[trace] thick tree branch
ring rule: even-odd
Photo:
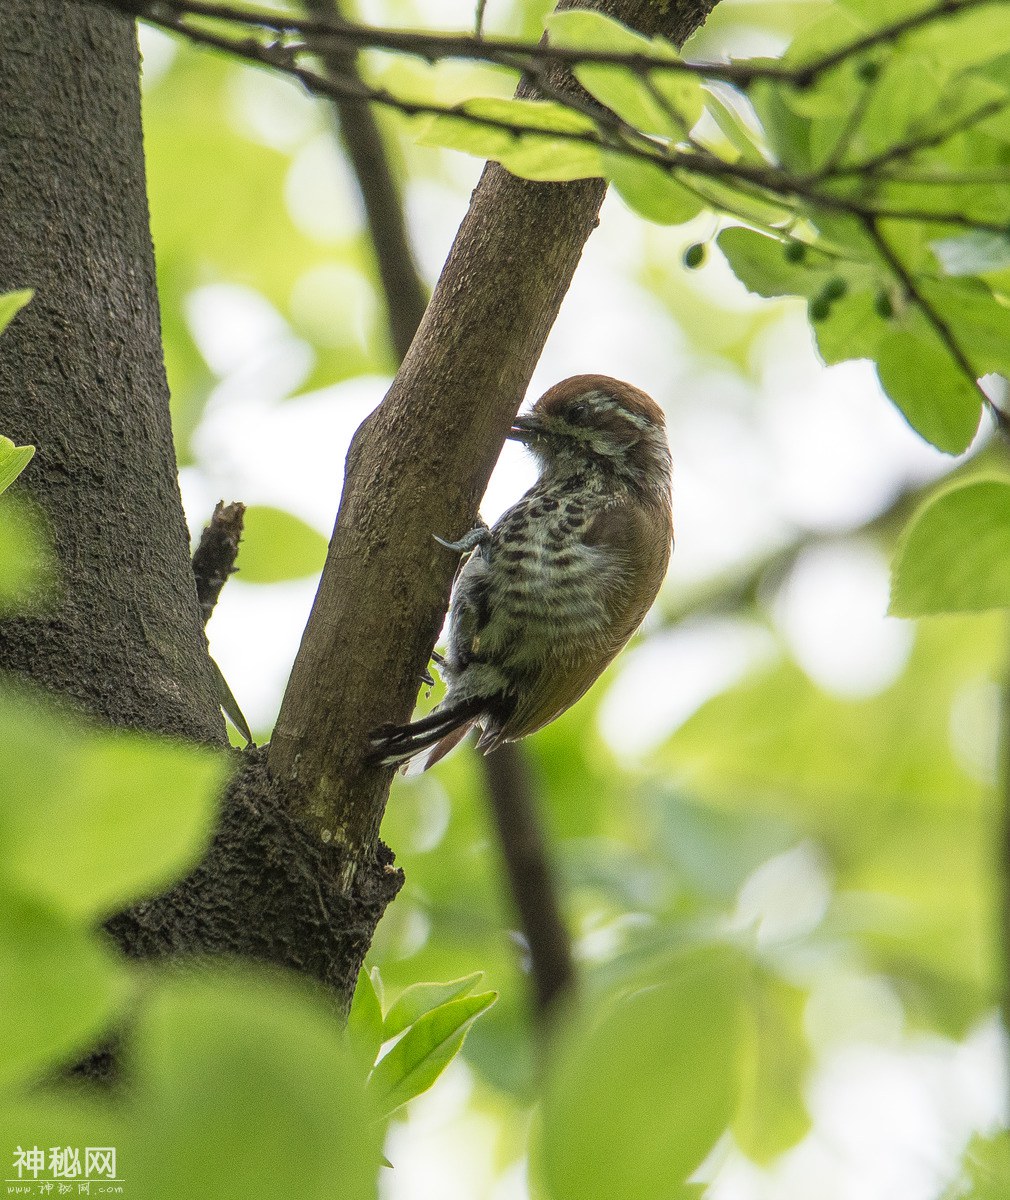
[[[570,940],[561,912],[548,844],[530,765],[523,749],[509,744],[496,753],[481,758],[489,802],[505,869],[506,884],[528,949],[534,1012],[546,1019],[560,994],[572,986],[574,979]],[[422,320],[426,303],[425,289],[410,255],[400,200],[379,128],[367,106],[347,104],[338,110],[341,127],[351,163],[363,195],[372,195],[377,219],[370,218],[370,229],[378,260],[393,344],[402,361]],[[324,12],[333,10],[334,0],[306,0],[312,10]],[[355,147],[367,147],[367,153],[355,153]],[[354,69],[350,61],[341,70]]]
[[[0,291],[33,285],[36,299],[4,333],[0,351],[0,429],[39,448],[23,484],[44,516],[56,551],[61,589],[49,613],[0,622],[2,664],[111,723],[196,741],[226,742],[213,665],[207,651],[179,492],[160,339],[159,310],[146,200],[136,28],[119,14],[59,0],[4,0],[0,31],[0,88],[4,97],[3,153],[0,157]],[[131,957],[231,954],[285,966],[324,983],[336,1007],[345,1010],[377,921],[402,880],[380,842],[358,861],[353,889],[343,885],[341,849],[312,835],[291,813],[268,778],[264,752],[245,753],[224,798],[214,842],[205,860],[184,882],[112,919],[106,928]]]
[[[470,527],[500,448],[597,216],[605,187],[599,179],[559,185],[520,181],[493,163],[486,168],[417,335],[383,404],[359,430],[348,456],[343,498],[320,587],[285,696],[270,751],[270,768],[321,837],[336,840],[348,853],[344,882],[353,880],[355,859],[375,843],[389,785],[390,772],[366,765],[369,733],[382,722],[406,720],[445,611],[455,561],[432,538],[433,533],[454,538]],[[664,14],[646,0],[609,0],[600,7],[647,31],[661,30],[680,41],[704,19],[709,0],[683,0]]]

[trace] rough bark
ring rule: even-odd
[[[209,742],[225,740],[193,582],[171,433],[145,184],[134,24],[115,13],[49,0],[5,0],[0,25],[0,91],[4,112],[0,161],[0,291],[31,286],[37,294],[0,339],[0,433],[39,448],[20,485],[38,506],[55,544],[61,587],[49,612],[0,624],[0,663],[114,723]]]
[[[521,933],[528,947],[530,1008],[541,1025],[545,1027],[560,997],[574,987],[575,975],[570,936],[564,922],[534,773],[522,746],[508,745],[481,759],[488,804],[501,855],[504,882]],[[401,198],[373,110],[359,104],[335,104],[341,135],[364,202],[388,317],[390,337],[398,358],[402,361],[424,316],[428,296],[410,252]],[[324,18],[341,12],[335,0],[305,0],[306,7]],[[339,63],[344,76],[355,69],[353,57]]]
[[[383,843],[376,842],[370,860],[360,863],[351,888],[343,887],[342,848],[319,841],[291,813],[289,804],[268,778],[263,749],[241,754],[241,768],[225,797],[212,848],[195,872],[167,893],[142,903],[108,923],[109,930],[129,956],[146,959],[171,958],[187,955],[232,955],[289,968],[319,983],[336,1010],[344,1016],[351,1002],[359,968],[385,908],[403,884],[402,872],[393,866],[393,855]]]
[[[410,715],[420,678],[444,615],[455,559],[433,541],[432,533],[455,539],[471,526],[491,470],[598,215],[605,188],[601,180],[542,185],[518,179],[491,163],[483,174],[417,334],[383,404],[360,429],[349,452],[343,497],[319,590],[283,702],[268,760],[272,774],[290,784],[319,836],[334,838],[349,849],[348,880],[357,854],[367,857],[376,839],[390,781],[390,772],[367,765],[368,734],[383,722],[401,722]],[[687,0],[661,5],[641,0],[603,0],[595,6],[646,32],[661,32],[681,42],[703,21],[715,0]]]

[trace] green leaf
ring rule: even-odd
[[[801,1094],[811,1065],[811,1053],[805,1037],[803,1023],[807,994],[765,971],[755,972],[749,992],[745,1014],[742,1053],[742,1091],[740,1104],[732,1126],[736,1144],[752,1160],[764,1164],[796,1144],[809,1131],[811,1120]]]
[[[752,292],[767,298],[794,295],[812,296],[822,287],[826,274],[817,261],[812,267],[805,259],[802,263],[790,262],[786,254],[787,242],[740,227],[733,227],[720,232],[716,241],[737,278]]]
[[[525,132],[515,132],[482,124],[465,116],[435,116],[419,119],[419,143],[456,149],[499,163],[514,174],[534,180],[561,181],[598,177],[604,174],[599,146],[557,134],[595,134],[596,126],[591,119],[554,102],[519,99],[475,98],[459,105],[460,113],[507,123]]]
[[[0,1039],[0,1090],[37,1078],[46,1072],[73,1062],[74,1057],[85,1053],[112,1024],[130,988],[118,961],[100,938],[62,920],[32,901],[0,889],[0,1010],[3,1014],[3,1035]]]
[[[23,289],[5,293],[0,293],[0,334],[4,330],[17,313],[33,298],[34,293],[33,289]]]
[[[1010,606],[1010,482],[990,478],[955,487],[930,502],[911,523],[895,559],[892,574],[891,613],[906,617],[955,612],[971,612]]]
[[[683,139],[700,117],[705,106],[699,78],[687,72],[635,70],[599,64],[585,64],[574,67],[574,75],[594,97],[632,126],[643,132]],[[672,45],[664,39],[645,37],[604,14],[582,9],[571,9],[549,15],[547,25],[551,44],[563,47],[646,55],[651,58],[676,62],[681,58]]]
[[[935,279],[924,277],[920,282],[922,293],[948,328],[978,378],[991,372],[1010,377],[1010,307],[1005,301],[998,299],[983,281],[976,279]]]
[[[706,207],[705,200],[679,182],[674,173],[636,158],[608,153],[604,158],[604,168],[615,189],[628,206],[649,220],[659,224],[681,224],[691,219]]]
[[[829,365],[856,358],[874,359],[881,340],[890,327],[886,319],[881,316],[878,293],[862,290],[851,292],[831,303],[824,319],[814,323],[813,327],[818,349],[825,363]]]
[[[35,445],[16,446],[12,440],[0,435],[0,493],[6,490],[24,469],[35,453]]]
[[[747,94],[761,122],[762,128],[776,157],[784,166],[801,173],[812,166],[811,121],[794,110],[787,98],[793,89],[771,80],[756,80]],[[781,60],[757,58],[749,61],[756,65],[766,65],[781,68]]]
[[[0,614],[31,608],[41,601],[54,583],[53,565],[44,530],[33,508],[21,501],[21,497],[11,494],[0,499]]]
[[[577,1028],[555,1062],[544,1093],[537,1166],[551,1200],[653,1200],[660,1196],[672,1200],[691,1195],[685,1182],[711,1150],[731,1120],[737,1100],[741,1010],[740,982],[744,964],[735,951],[711,946],[670,961],[663,971],[651,972],[649,982],[610,1004],[596,1018]]]
[[[376,1065],[369,1080],[369,1092],[381,1112],[386,1115],[428,1089],[435,1081],[459,1050],[472,1023],[496,1001],[497,995],[493,991],[450,1001],[426,1013],[417,1020],[404,1035]]]
[[[383,1020],[381,1004],[370,975],[363,966],[360,970],[347,1022],[346,1033],[353,1050],[367,1072],[374,1064],[383,1040]]]
[[[21,888],[74,918],[100,918],[147,894],[155,893],[194,865],[210,837],[216,797],[228,768],[228,759],[216,751],[135,733],[79,727],[54,709],[13,691],[0,695],[0,791],[9,801],[0,814],[0,870]]]
[[[177,1200],[206,1195],[222,1200],[288,1195],[365,1200],[375,1197],[382,1128],[365,1095],[363,1079],[332,1012],[314,991],[291,978],[239,968],[163,977],[141,1012],[130,1047],[136,1118],[144,1139],[130,1176],[137,1195]]]
[[[385,1015],[382,1028],[382,1041],[389,1040],[411,1025],[427,1012],[447,1002],[469,994],[483,976],[479,971],[456,980],[445,983],[417,983],[404,990]]]
[[[917,322],[913,329],[890,328],[881,336],[876,353],[877,372],[881,385],[913,429],[938,449],[951,454],[962,454],[970,445],[977,432],[982,410],[982,395],[977,385],[958,365],[931,329],[925,329]]]
[[[319,532],[291,513],[273,507],[252,505],[246,508],[243,534],[237,564],[239,576],[244,582],[266,584],[312,576],[323,569],[328,542]]]
[[[767,166],[769,159],[751,127],[746,123],[731,100],[732,92],[721,93],[709,85],[705,89],[705,100],[706,108],[726,140],[726,145],[732,149],[730,153],[719,153],[721,157],[757,166]]]

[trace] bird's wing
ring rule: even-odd
[[[582,539],[587,546],[601,548],[601,560],[615,563],[611,581],[600,583],[607,591],[608,625],[595,636],[574,649],[570,643],[553,654],[549,645],[536,677],[530,679],[514,710],[499,728],[490,728],[481,743],[488,750],[502,741],[519,739],[543,727],[581,698],[637,629],[659,590],[669,561],[672,535],[668,510],[645,509],[639,504],[618,503],[605,509],[590,522]]]

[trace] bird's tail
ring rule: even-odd
[[[402,726],[387,725],[375,730],[371,736],[372,760],[378,765],[404,767],[407,774],[417,774],[427,769],[442,758],[463,739],[486,708],[486,702],[477,696],[441,705],[426,717]]]

